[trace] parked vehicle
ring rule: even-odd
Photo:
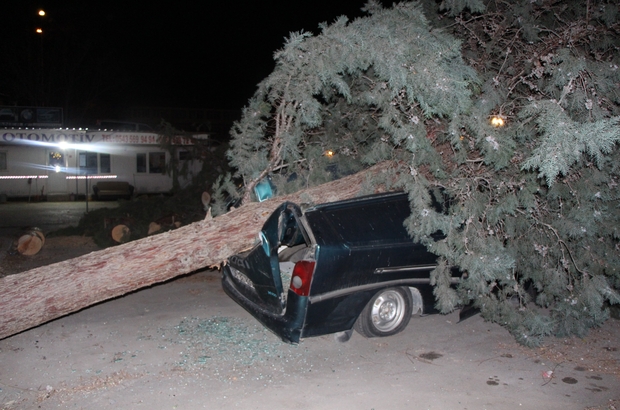
[[[223,270],[222,287],[230,297],[286,342],[297,343],[302,338],[340,332],[339,339],[347,341],[354,329],[367,338],[393,335],[403,330],[408,324],[412,314],[433,311],[434,300],[429,274],[436,266],[437,257],[427,251],[423,245],[413,242],[402,223],[411,214],[407,195],[403,193],[389,193],[318,205],[302,211],[299,205],[288,202],[281,204],[268,219],[259,233],[259,240],[252,249],[230,257]]]

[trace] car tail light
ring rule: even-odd
[[[312,277],[314,270],[316,262],[314,261],[309,261],[303,260],[296,263],[294,267],[291,279],[290,289],[298,295],[301,296],[308,296]]]

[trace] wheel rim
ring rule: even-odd
[[[388,290],[377,297],[372,307],[371,316],[372,321],[377,330],[384,332],[388,332],[394,330],[402,321],[404,317],[406,304],[403,296],[399,292],[392,290]]]

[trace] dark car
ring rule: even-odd
[[[348,340],[353,328],[366,337],[387,336],[403,331],[414,313],[422,313],[433,309],[434,299],[429,274],[436,266],[437,257],[427,251],[423,245],[413,242],[404,225],[404,221],[411,213],[407,195],[403,193],[389,193],[318,205],[304,210],[294,203],[286,202],[280,205],[267,220],[259,234],[259,241],[252,249],[230,257],[223,269],[222,287],[229,296],[285,341],[297,344],[301,338],[340,332],[341,340]]]

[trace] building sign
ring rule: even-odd
[[[11,127],[60,127],[63,123],[63,112],[62,108],[54,107],[13,106],[0,106],[0,126]]]
[[[47,144],[54,144],[64,143],[73,144],[102,143],[134,145],[154,145],[159,144],[161,140],[161,136],[155,133],[147,132],[121,132],[99,131],[93,132],[82,130],[37,129],[27,130],[0,129],[0,143]],[[192,139],[179,136],[174,136],[172,143],[175,145],[192,145]],[[197,139],[205,135],[196,135]]]
[[[78,131],[46,130],[0,130],[0,143],[46,143],[50,144],[67,143],[88,143],[95,142],[96,135]],[[98,139],[101,140],[102,136]]]
[[[121,144],[158,144],[160,139],[159,135],[155,134],[139,133],[115,133],[113,134],[102,134],[102,142]]]

